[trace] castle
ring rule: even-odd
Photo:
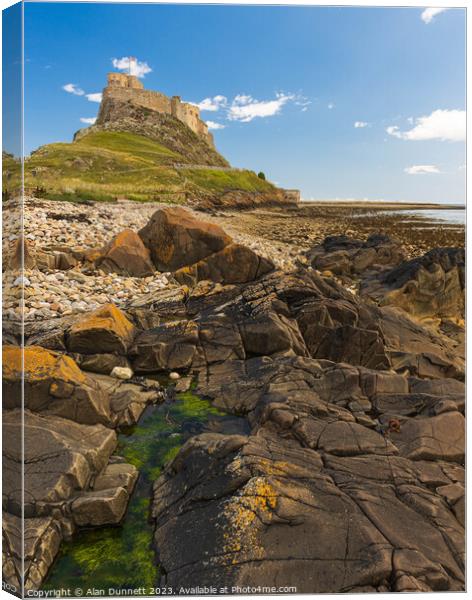
[[[130,101],[134,104],[151,110],[170,115],[178,119],[184,123],[196,134],[203,139],[212,147],[214,147],[213,135],[208,131],[208,127],[205,122],[201,120],[199,108],[195,105],[183,102],[179,96],[174,96],[170,98],[159,92],[144,89],[142,82],[136,76],[113,72],[108,74],[108,85],[103,91],[103,100],[109,99],[115,99],[121,101]],[[102,106],[106,103],[102,102]],[[100,113],[98,118],[100,121]]]

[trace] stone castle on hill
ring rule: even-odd
[[[114,99],[120,101],[130,101],[135,105],[161,113],[170,115],[178,119],[184,123],[196,134],[205,141],[212,147],[214,147],[213,135],[208,131],[208,127],[205,122],[201,120],[199,108],[195,105],[183,102],[179,96],[173,96],[170,98],[160,92],[149,90],[145,90],[141,81],[135,76],[113,72],[108,74],[108,84],[103,93],[103,100],[110,99]],[[103,102],[99,112],[103,110],[104,102]],[[101,117],[100,112],[98,116],[98,121],[100,121]]]

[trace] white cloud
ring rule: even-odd
[[[277,93],[275,100],[263,101],[258,101],[250,96],[240,95],[235,98],[228,110],[228,119],[234,121],[249,122],[258,117],[263,118],[275,115],[279,113],[284,105],[288,102],[295,99],[295,95],[291,94]]]
[[[389,135],[406,140],[422,141],[429,140],[456,141],[465,141],[466,133],[466,112],[459,110],[443,110],[439,109],[434,111],[429,115],[420,117],[414,120],[414,127],[408,131],[400,131],[399,126],[390,126],[386,130]]]
[[[431,23],[437,15],[449,9],[445,8],[436,8],[430,7],[432,8],[426,8],[421,14],[421,19],[427,24]]]
[[[335,106],[335,104],[331,102],[331,104],[330,102],[327,106],[329,110],[332,110]]]
[[[301,96],[298,96],[300,97],[294,101],[296,105],[301,107],[301,112],[305,112],[308,110],[308,106],[313,103],[305,97]]]
[[[248,94],[238,94],[230,101],[226,96],[220,95],[206,98],[198,103],[192,103],[202,111],[216,112],[221,110],[225,113],[226,119],[230,121],[249,122],[258,117],[262,118],[275,115],[279,113],[284,105],[291,101],[298,106],[300,106],[302,112],[306,112],[308,105],[312,103],[306,98],[298,94],[286,93],[276,93],[275,99],[260,101]],[[223,126],[212,121],[206,121],[216,127],[220,130]]]
[[[413,165],[413,166],[405,168],[404,171],[409,174],[413,175],[432,174],[437,173],[441,173],[437,166],[431,165]]]
[[[102,100],[102,93],[98,92],[100,93],[96,93],[86,94],[86,97],[88,101],[100,103]]]
[[[209,130],[215,130],[224,129],[225,127],[225,125],[212,121],[208,120],[210,121],[206,121],[207,127],[208,125]]]
[[[354,122],[354,128],[362,128],[369,127],[370,125],[370,123],[362,121],[358,121]]]
[[[67,83],[69,84],[65,84],[62,88],[63,90],[74,95],[81,96],[83,96],[85,93],[82,89],[75,84],[71,83]]]
[[[93,125],[96,121],[96,117],[91,117],[89,118],[83,117],[79,120],[83,123]]]
[[[251,95],[239,94],[241,95],[238,95],[234,98],[233,103],[235,105],[245,105],[254,102],[254,100]]]
[[[119,70],[125,71],[130,74],[139,78],[143,78],[144,76],[152,71],[151,67],[146,63],[148,62],[140,61],[133,57],[123,57],[119,59],[115,58],[112,59],[112,63],[115,68]]]
[[[227,98],[221,95],[217,95],[212,98],[206,98],[199,103],[195,103],[201,111],[206,111],[215,112],[227,105]]]

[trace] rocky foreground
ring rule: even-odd
[[[21,447],[11,442],[21,436],[21,354],[18,344],[16,290],[25,284],[25,446],[26,588],[40,588],[62,542],[80,529],[121,523],[138,474],[135,468],[114,454],[117,429],[137,422],[147,404],[161,402],[167,391],[153,380],[156,374],[173,375],[184,389],[193,380],[198,394],[210,398],[217,408],[247,418],[252,431],[248,436],[207,433],[190,438],[153,485],[152,518],[156,556],[156,583],[177,589],[199,585],[284,587],[293,585],[299,593],[464,590],[464,251],[460,248],[436,248],[420,256],[389,236],[331,236],[291,253],[273,249],[262,240],[228,231],[181,208],[160,208],[152,214],[118,211],[106,229],[92,220],[82,206],[72,209],[85,215],[79,240],[67,226],[25,232],[24,238],[12,236],[6,254],[14,279],[6,314],[4,425],[9,442],[4,451],[4,578],[17,587],[21,576],[21,486],[19,478]],[[13,272],[23,250],[28,268],[23,275]],[[50,223],[52,206],[41,207]]]

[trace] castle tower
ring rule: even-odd
[[[130,88],[135,89],[144,89],[142,82],[135,76],[130,75],[121,73],[111,72],[108,75],[108,87]]]
[[[126,102],[164,114],[170,115],[184,123],[197,135],[206,141],[210,146],[214,147],[213,135],[208,131],[208,125],[201,119],[199,108],[192,104],[183,102],[179,96],[169,97],[162,93],[150,90],[145,90],[142,82],[135,76],[125,73],[109,72],[107,86],[103,92],[103,98],[97,119],[98,126],[105,121],[110,119],[114,101]]]

